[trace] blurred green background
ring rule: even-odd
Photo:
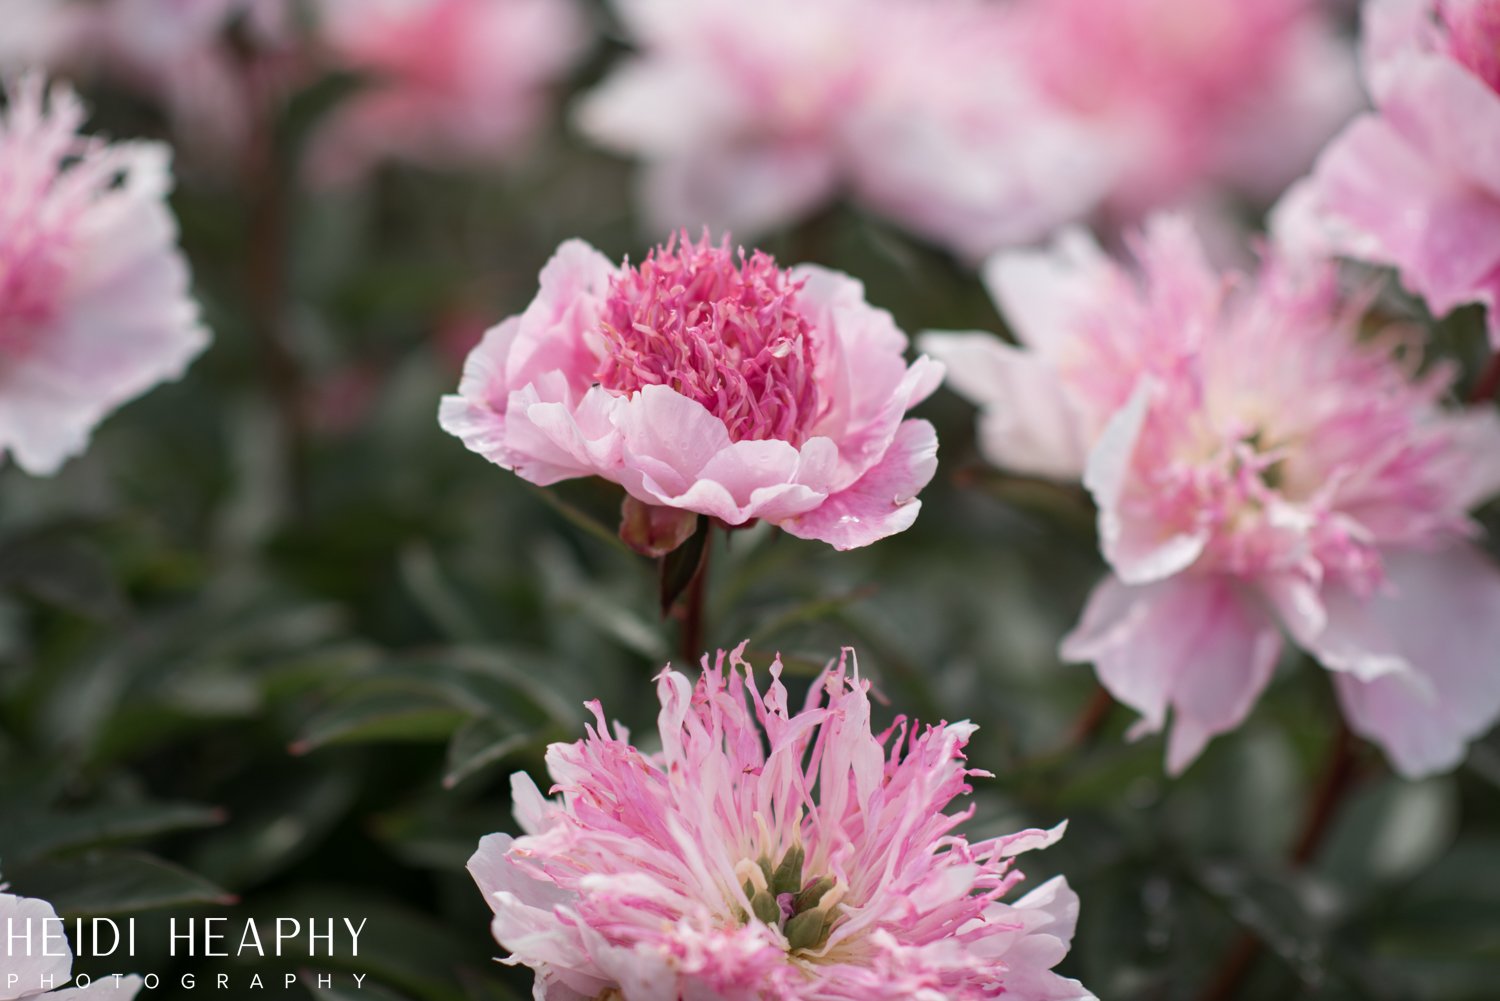
[[[144,932],[141,970],[160,974],[168,998],[179,974],[321,971],[369,973],[362,996],[453,1001],[529,997],[530,974],[496,965],[486,906],[462,868],[482,833],[510,829],[507,774],[522,768],[541,778],[545,744],[579,737],[587,698],[649,742],[654,716],[653,674],[678,655],[678,625],[658,613],[655,567],[614,540],[619,491],[591,480],[542,492],[472,455],[437,427],[436,408],[481,330],[529,302],[537,271],[561,239],[581,235],[612,257],[640,257],[652,241],[635,225],[629,166],[591,150],[567,131],[562,107],[525,161],[481,176],[388,168],[359,190],[313,193],[296,182],[297,155],[309,130],[352,84],[325,79],[293,95],[278,116],[273,162],[250,187],[182,157],[174,202],[213,344],[181,383],[162,387],[105,422],[88,453],[49,481],[0,469],[0,863],[15,892],[51,899],[65,915],[140,916],[145,930],[175,915],[369,917],[359,960],[174,961]],[[1102,570],[1083,493],[1003,476],[978,462],[971,409],[944,391],[917,411],[939,426],[942,466],[912,531],[851,554],[761,528],[714,537],[705,634],[711,647],[748,641],[757,667],[779,650],[800,685],[847,644],[894,713],[981,723],[970,760],[998,777],[977,783],[971,837],[1070,820],[1063,843],[1022,861],[1031,883],[1064,871],[1084,900],[1077,940],[1063,969],[1108,1001],[1206,998],[1251,936],[1262,941],[1239,998],[1487,999],[1500,996],[1500,738],[1482,740],[1456,775],[1402,783],[1363,745],[1330,832],[1306,868],[1287,863],[1334,742],[1337,711],[1324,672],[1291,656],[1251,718],[1175,782],[1164,779],[1160,738],[1127,744],[1128,710],[1101,707],[1089,667],[1059,664],[1055,646]],[[856,275],[906,329],[1003,329],[972,271],[842,206],[763,244],[785,263],[813,260]],[[95,89],[93,129],[114,135],[165,135],[151,106]],[[1443,326],[1437,345],[1474,375],[1484,360],[1478,319],[1465,313]],[[574,88],[596,79],[613,55],[607,43],[576,73]],[[79,972],[111,972],[110,962],[82,961]]]

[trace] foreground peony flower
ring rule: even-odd
[[[1293,243],[1309,241],[1348,256],[1396,268],[1405,284],[1440,315],[1468,302],[1488,306],[1491,342],[1500,349],[1500,315],[1495,306],[1500,287],[1500,0],[1370,0],[1365,9],[1365,76],[1378,110],[1358,119],[1324,151],[1309,182],[1294,193],[1280,209],[1276,226]]]
[[[1089,999],[1082,986],[1051,971],[1067,952],[1078,910],[1077,898],[1060,876],[1011,903],[1001,901],[1024,877],[1010,867],[1013,856],[1055,843],[1064,829],[1030,830],[973,843],[954,831],[973,811],[943,812],[980,772],[966,767],[962,750],[975,727],[967,722],[919,729],[902,718],[878,737],[871,730],[868,682],[847,674],[843,658],[816,683],[801,713],[790,713],[777,661],[764,694],[755,684],[742,647],[705,666],[697,685],[670,669],[658,676],[660,752],[647,755],[631,745],[621,727],[612,735],[598,703],[589,704],[596,721],[582,742],[551,745],[546,760],[560,800],[547,800],[524,772],[513,777],[514,808],[524,836],[489,835],[468,865],[496,914],[492,931],[513,962],[536,970],[538,999],[616,998],[638,1001],[684,998],[960,1001],[1001,996],[1019,1001]]]
[[[189,294],[186,262],[175,246],[176,226],[164,199],[171,182],[166,148],[152,143],[105,143],[78,135],[85,111],[69,89],[47,86],[34,74],[19,81],[0,120],[0,456],[8,450],[28,473],[47,475],[86,447],[92,429],[107,413],[161,381],[177,378],[208,341]]]
[[[52,905],[42,900],[17,896],[4,892],[6,886],[0,885],[0,954],[0,1001],[38,997],[59,1001],[81,997],[131,1001],[143,985],[140,976],[122,977],[117,981],[112,977],[92,981],[85,986],[57,990],[71,979],[72,953],[64,936],[64,927]]]
[[[1120,168],[1112,184],[1107,206],[1114,218],[1133,219],[1157,206],[1185,204],[1190,198],[1222,188],[1268,202],[1308,167],[1324,143],[1360,106],[1353,52],[1340,37],[1325,0],[1112,0],[1020,0],[1015,57],[1027,66],[1046,96],[1089,122]]]
[[[1081,476],[1098,506],[1102,548],[1115,574],[1097,588],[1078,628],[1063,643],[1065,658],[1093,661],[1104,686],[1143,716],[1136,733],[1160,730],[1173,710],[1168,769],[1181,772],[1211,737],[1239,725],[1272,675],[1281,646],[1280,626],[1332,673],[1351,728],[1381,745],[1399,771],[1414,776],[1451,768],[1500,714],[1500,571],[1476,548],[1466,510],[1500,490],[1500,417],[1491,411],[1449,412],[1437,405],[1455,374],[1443,364],[1416,376],[1415,344],[1392,329],[1362,339],[1357,309],[1341,300],[1331,264],[1294,274],[1273,256],[1255,280],[1214,273],[1194,235],[1179,220],[1157,219],[1135,245],[1139,277],[1110,261],[1083,235],[1068,235],[1052,253],[1002,255],[990,267],[991,286],[1026,347],[1011,347],[985,335],[928,335],[923,346],[950,365],[954,387],[984,407],[981,434],[992,462],[1048,478]]]
[[[614,266],[581,240],[564,243],[541,273],[539,294],[526,311],[492,328],[467,360],[458,395],[444,398],[439,421],[471,449],[539,486],[593,474],[620,484],[640,504],[714,517],[733,527],[763,518],[794,534],[847,550],[910,528],[920,508],[917,493],[935,473],[937,440],[931,424],[902,416],[938,386],[942,367],[923,357],[908,367],[902,356],[907,341],[888,313],[869,306],[858,281],[812,265],[783,271],[763,252],[732,254],[726,241],[714,247],[705,236],[699,243],[671,240],[636,266]]]
[[[352,180],[380,161],[394,159],[432,166],[488,164],[514,156],[530,138],[548,108],[548,90],[560,82],[584,51],[588,40],[585,20],[573,0],[321,0],[321,38],[334,65],[367,78],[367,86],[336,110],[315,139],[309,160],[313,176],[329,184]]]
[[[972,258],[1040,236],[1091,207],[1107,175],[1100,150],[1065,115],[1046,103],[1006,59],[997,59],[1007,19],[1004,5],[968,0],[765,0],[750,5],[732,0],[615,0],[614,7],[638,51],[581,102],[578,121],[585,134],[608,149],[644,160],[643,199],[650,223],[661,229],[705,224],[755,236],[800,221],[844,194],[928,238]]]

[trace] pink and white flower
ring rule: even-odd
[[[367,78],[366,86],[338,108],[315,139],[309,162],[313,176],[326,182],[352,181],[380,161],[397,160],[431,166],[486,165],[512,158],[525,147],[549,108],[549,94],[584,53],[589,37],[583,14],[573,0],[321,0],[321,37],[332,65]]]
[[[189,293],[188,265],[175,245],[176,226],[165,200],[171,181],[168,149],[155,143],[106,143],[79,135],[85,110],[71,91],[31,75],[12,88],[10,105],[0,117],[0,456],[9,451],[22,468],[36,475],[50,475],[68,458],[85,450],[92,430],[109,412],[160,382],[177,378],[208,341]]]
[[[1119,165],[1104,206],[1113,220],[1132,220],[1158,206],[1176,206],[1229,192],[1269,202],[1309,166],[1321,147],[1360,106],[1352,46],[1341,38],[1327,0],[1019,0],[1009,55],[1020,63],[1046,99],[1084,120],[1096,133],[1099,155]]]
[[[66,1001],[77,998],[101,998],[107,996],[115,1001],[131,1001],[141,989],[142,979],[138,976],[94,980],[84,987],[62,988],[71,978],[73,955],[65,937],[65,928],[52,905],[40,899],[23,897],[4,892],[5,886],[0,883],[0,927],[6,934],[0,941],[0,1001],[45,997],[49,1001]]]
[[[1500,348],[1500,315],[1495,307],[1500,288],[1500,54],[1500,3],[1495,0],[1370,0],[1365,7],[1365,78],[1377,110],[1358,118],[1322,154],[1311,178],[1283,204],[1277,224],[1283,238],[1397,269],[1405,285],[1440,315],[1468,302],[1487,306],[1492,344]]]
[[[999,56],[1008,17],[1004,5],[968,0],[765,0],[752,5],[728,0],[615,0],[614,7],[638,51],[582,102],[577,119],[586,135],[608,149],[644,160],[641,194],[649,224],[659,229],[707,225],[755,236],[800,221],[843,194],[966,256],[979,257],[1003,245],[1034,239],[1087,210],[1101,193],[1108,166],[1090,137],[1044,100],[1008,60]]]
[[[1003,255],[991,263],[987,278],[1023,344],[1015,347],[983,335],[928,335],[923,346],[950,364],[954,388],[981,404],[983,445],[992,461],[1030,474],[1083,480],[1098,505],[1101,546],[1114,574],[1096,589],[1080,624],[1062,645],[1067,659],[1093,661],[1105,687],[1143,715],[1136,733],[1158,731],[1173,713],[1167,767],[1176,773],[1192,762],[1209,738],[1238,726],[1272,676],[1285,632],[1332,673],[1351,728],[1382,746],[1398,771],[1414,776],[1451,768],[1500,714],[1500,571],[1477,548],[1467,510],[1500,491],[1500,417],[1491,411],[1452,411],[1438,405],[1455,375],[1445,364],[1417,372],[1419,341],[1393,329],[1362,337],[1359,305],[1340,294],[1333,265],[1293,270],[1272,255],[1255,278],[1215,273],[1193,233],[1179,219],[1157,219],[1134,244],[1138,275],[1106,258],[1085,236],[1070,234],[1052,252]]]
[[[734,527],[762,518],[797,536],[825,541],[842,550],[862,546],[910,527],[921,507],[916,495],[935,472],[937,440],[931,424],[903,416],[941,382],[942,367],[923,357],[908,366],[902,356],[908,341],[887,313],[869,305],[857,280],[812,265],[783,270],[764,252],[731,254],[727,239],[715,247],[705,235],[699,243],[668,241],[638,266],[615,265],[581,240],[564,243],[541,273],[539,294],[526,311],[495,326],[468,358],[458,394],[443,398],[440,423],[475,452],[541,486],[580,476],[599,476],[622,485],[629,496],[644,505],[709,516]]]
[[[1021,1001],[1091,999],[1084,987],[1051,971],[1069,950],[1078,901],[1061,876],[1010,903],[1002,900],[1024,877],[1011,866],[1016,854],[1053,844],[1064,829],[1031,830],[973,842],[955,831],[974,811],[944,812],[982,771],[967,768],[962,751],[975,727],[967,722],[920,728],[900,718],[879,736],[872,732],[868,684],[839,661],[815,684],[801,713],[790,712],[777,661],[764,693],[755,683],[742,648],[705,661],[697,685],[669,668],[658,676],[660,752],[642,753],[619,725],[612,733],[598,702],[584,741],[550,746],[546,761],[559,799],[547,799],[524,772],[511,780],[520,837],[486,836],[468,867],[496,915],[491,928],[512,962],[537,971],[536,997],[545,1001],[599,997],[636,1001],[687,998],[733,1001],[907,1001],[960,1001],[1001,996]]]
[[[292,57],[294,20],[288,0],[21,0],[17,11],[7,10],[7,39],[0,41],[0,66],[43,68],[57,75],[124,86],[160,104],[170,120],[178,149],[223,161],[242,155],[255,127],[256,107],[268,91],[283,90],[295,76]],[[230,31],[235,24],[241,27],[239,42],[231,42]]]

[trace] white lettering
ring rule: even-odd
[[[358,926],[354,925],[351,919],[345,917],[344,921],[350,933],[353,957],[358,957],[359,953],[359,947],[358,940],[367,922],[368,918],[362,918]]]
[[[283,942],[297,939],[302,925],[296,918],[278,918],[276,924],[276,949],[275,954],[278,958],[283,955]],[[292,929],[288,932],[284,932],[283,929],[288,926]]]
[[[221,932],[216,933],[212,930],[216,922],[222,924],[226,922],[228,918],[218,917],[210,917],[205,919],[205,957],[228,957],[227,951],[217,952],[213,951],[215,941],[222,942],[225,938],[225,934]]]
[[[265,952],[256,924],[253,920],[246,923],[237,955],[242,955],[249,949],[253,949],[257,955],[264,958]]]
[[[177,945],[179,938],[186,941],[188,949],[186,955],[194,956],[193,946],[195,937],[194,928],[196,918],[186,918],[187,930],[184,934],[177,931],[177,917],[169,920],[169,955],[175,958],[178,954]]]

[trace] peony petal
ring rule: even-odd
[[[1272,676],[1281,645],[1276,625],[1254,601],[1227,578],[1186,573],[1166,581],[1133,587],[1111,577],[1096,587],[1078,627],[1063,640],[1061,655],[1069,661],[1093,661],[1101,683],[1119,700],[1143,714],[1136,733],[1156,732],[1164,725],[1169,706],[1174,712],[1168,747],[1168,771],[1177,775],[1195,759],[1209,738],[1239,726]]]
[[[64,985],[71,976],[72,957],[62,922],[51,905],[41,900],[0,893],[0,928],[8,932],[0,942],[0,1001],[8,1001],[43,993],[45,984],[54,987]],[[10,983],[10,976],[16,977],[16,983]]]
[[[781,526],[792,535],[824,541],[841,550],[857,548],[905,530],[914,523],[921,506],[916,494],[930,481],[936,470],[937,436],[931,424],[922,420],[908,420],[900,425],[894,440],[880,461],[851,487],[830,497],[815,509],[784,522]]]
[[[1083,481],[1098,506],[1098,520],[1101,548],[1115,571],[1126,583],[1139,584],[1164,579],[1191,566],[1201,555],[1211,535],[1206,527],[1189,532],[1176,531],[1149,518],[1138,517],[1131,511],[1127,496],[1135,463],[1135,451],[1149,417],[1149,410],[1155,387],[1153,381],[1145,378],[1138,383],[1128,402],[1108,422],[1089,455]]]
[[[981,407],[980,442],[986,458],[996,465],[1022,474],[1069,480],[1080,478],[1086,465],[1088,445],[1087,429],[1053,368],[1033,353],[1017,349],[989,335],[974,333],[928,333],[920,340],[923,349],[946,365],[949,386]]]
[[[1496,651],[1500,649],[1500,569],[1473,546],[1461,545],[1440,552],[1391,554],[1386,561],[1392,592],[1372,599],[1371,617],[1383,622],[1392,642],[1412,671],[1365,680],[1349,673],[1336,676],[1338,695],[1352,730],[1382,746],[1398,772],[1411,779],[1452,769],[1463,760],[1467,744],[1492,727],[1500,713],[1500,671],[1496,670]]]

